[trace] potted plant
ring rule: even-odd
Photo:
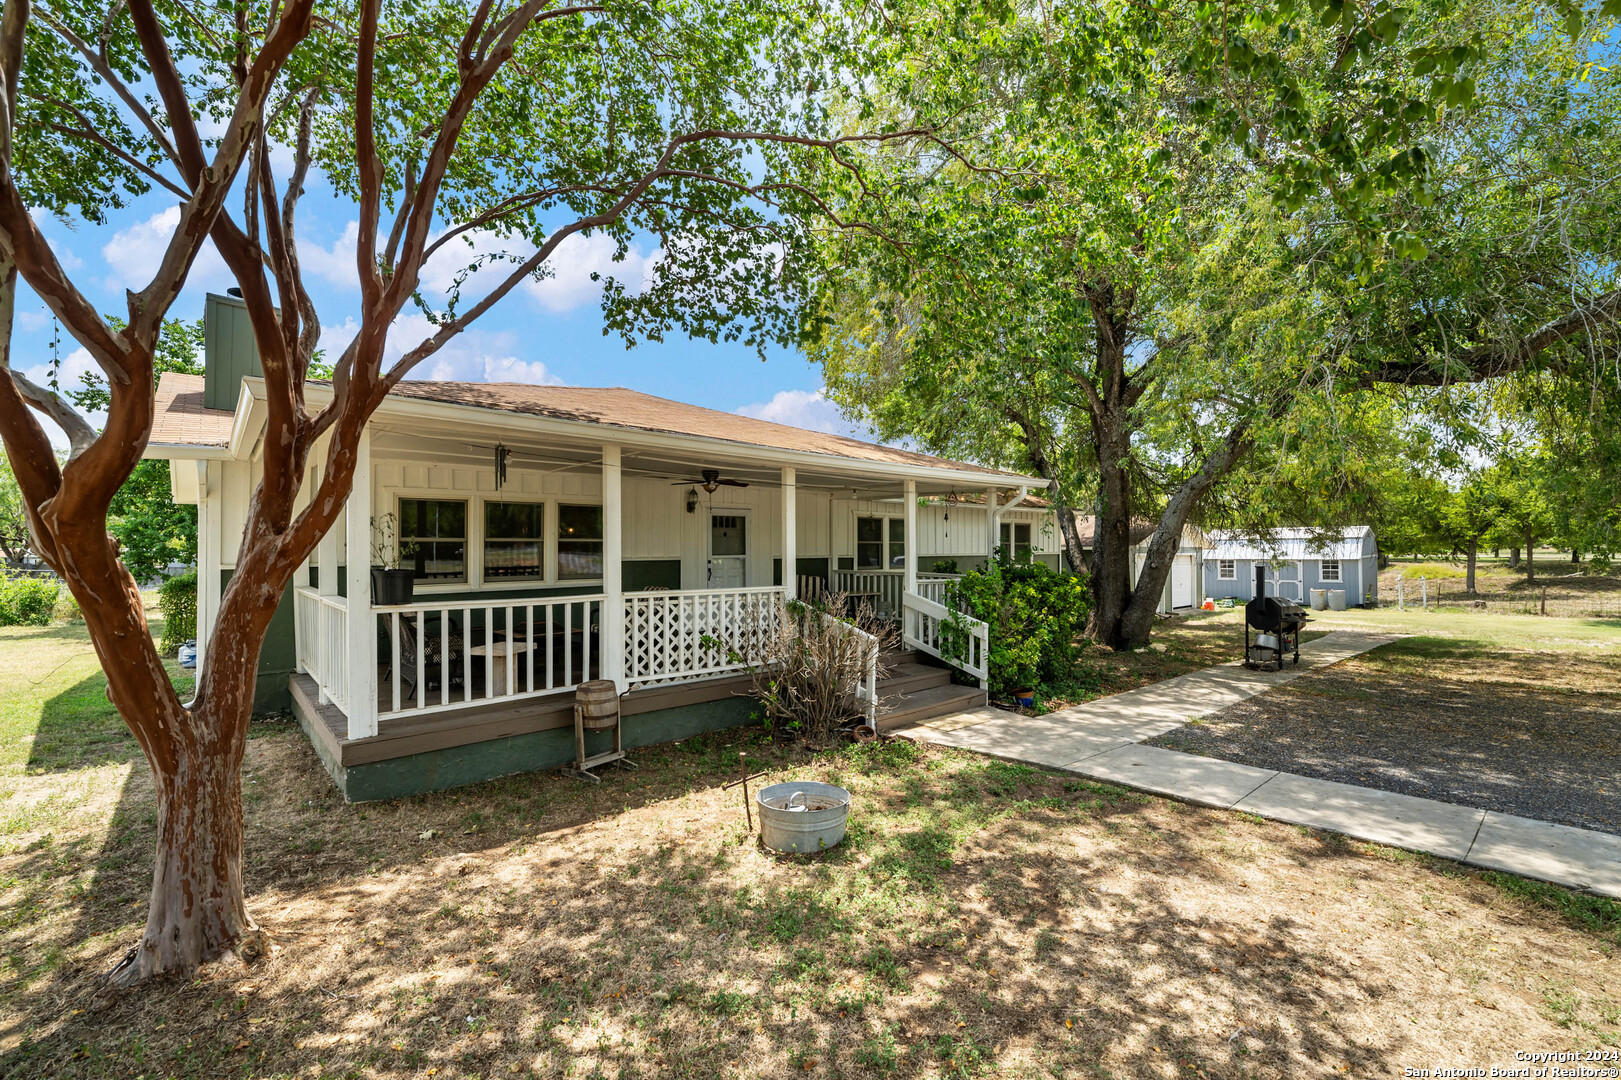
[[[417,546],[413,543],[397,543],[397,518],[390,512],[372,520],[372,603],[378,606],[402,605],[412,603],[414,596],[414,568],[401,565],[403,560],[415,557]]]

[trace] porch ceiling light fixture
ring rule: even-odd
[[[698,506],[699,500],[698,494],[696,488],[691,488],[686,496],[686,512],[690,514],[695,513]]]

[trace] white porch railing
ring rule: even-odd
[[[905,594],[902,624],[903,639],[906,646],[939,658],[975,677],[982,688],[988,685],[989,624],[971,616],[951,610],[941,604],[914,593]]]
[[[742,671],[762,657],[769,639],[783,631],[783,590],[775,586],[740,589],[672,591],[626,594],[624,676],[631,686],[723,675]]]
[[[832,585],[834,591],[849,594],[863,594],[872,596],[874,613],[898,618],[902,607],[902,596],[905,586],[905,571],[901,569],[864,569],[860,570],[833,570]],[[918,593],[938,603],[942,601],[945,586],[961,576],[920,572],[917,577]]]
[[[935,574],[918,574],[917,585],[917,594],[935,603],[944,605],[946,588],[953,582],[960,580],[961,575]]]
[[[601,595],[570,595],[499,602],[423,602],[372,609],[379,628],[380,662],[388,666],[379,683],[379,720],[421,715],[473,705],[503,703],[570,690],[585,680],[602,677],[602,608],[607,599]]]
[[[323,700],[332,702],[341,709],[347,709],[348,664],[347,659],[347,602],[343,596],[321,594],[309,586],[295,589],[295,610],[297,663],[315,682]]]

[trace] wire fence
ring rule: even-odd
[[[1621,619],[1621,589],[1589,592],[1571,592],[1567,581],[1557,580],[1545,585],[1527,583],[1510,590],[1468,590],[1466,579],[1450,577],[1430,578],[1421,576],[1416,578],[1399,577],[1392,585],[1382,585],[1378,607],[1403,610],[1474,611],[1489,614],[1526,614],[1576,618]]]

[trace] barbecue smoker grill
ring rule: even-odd
[[[1283,669],[1285,656],[1292,653],[1295,665],[1299,663],[1299,632],[1303,623],[1310,620],[1300,605],[1285,598],[1266,595],[1264,566],[1256,566],[1256,595],[1245,607],[1245,667],[1258,669],[1272,663],[1279,672]],[[1252,643],[1251,630],[1256,632]]]

